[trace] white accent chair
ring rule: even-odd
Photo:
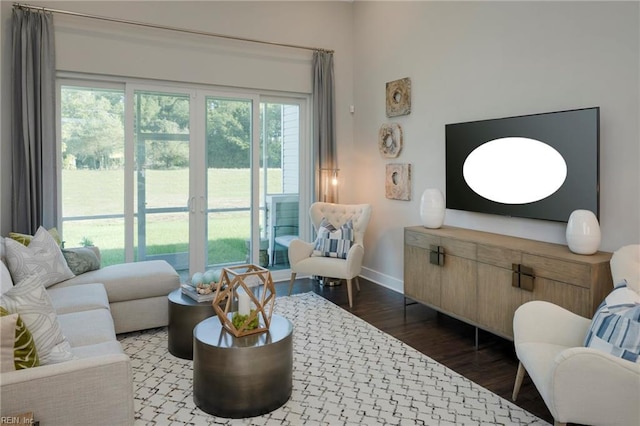
[[[630,362],[595,349],[584,347],[584,340],[592,320],[577,315],[552,303],[541,301],[531,301],[519,307],[514,314],[514,342],[517,356],[520,361],[513,392],[513,401],[516,399],[526,371],[529,375],[552,415],[557,426],[570,422],[589,425],[640,425],[640,364]],[[614,253],[610,262],[614,285],[626,278],[627,287],[637,292],[640,284],[640,245],[624,246]]]
[[[371,206],[367,204],[350,205],[316,202],[311,205],[309,212],[316,233],[323,218],[325,218],[337,228],[343,225],[351,219],[354,227],[354,241],[345,259],[326,257],[311,256],[314,248],[314,243],[309,243],[298,239],[291,242],[288,252],[291,271],[289,294],[291,293],[296,276],[299,273],[346,280],[348,294],[349,306],[353,308],[352,280],[355,280],[356,286],[359,291],[358,275],[360,274],[364,253],[363,239],[371,214]]]

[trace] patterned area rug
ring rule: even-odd
[[[121,335],[119,339],[125,351],[132,358],[135,397],[136,425],[341,425],[544,425],[548,423],[458,374],[314,293],[277,298],[275,312],[291,320],[294,325],[293,391],[290,400],[277,410],[259,417],[231,420],[208,415],[195,406],[192,395],[192,361],[179,359],[169,354],[167,347],[167,330],[163,328]]]

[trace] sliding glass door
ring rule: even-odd
[[[79,84],[59,84],[60,95],[61,207],[63,237],[69,246],[96,244],[103,254],[103,265],[139,260],[164,259],[174,266],[184,278],[195,272],[210,268],[249,262],[273,269],[287,269],[286,239],[299,235],[301,206],[309,196],[299,188],[311,188],[311,180],[300,174],[300,159],[310,151],[301,141],[309,139],[306,133],[306,100],[271,96],[263,99],[256,93],[238,93],[179,87],[175,85],[152,85],[135,83]]]
[[[257,170],[252,169],[252,156],[258,143],[254,138],[254,120],[259,102],[257,97],[220,95],[202,90],[169,92],[165,89],[134,88],[134,127],[135,151],[134,214],[136,225],[136,259],[164,259],[186,275],[209,268],[251,262],[252,223],[259,217],[252,206],[260,206],[253,201]]]

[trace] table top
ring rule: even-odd
[[[209,301],[199,302],[188,296],[182,293],[181,287],[172,291],[168,296],[169,300],[173,303],[179,305],[197,306],[212,305],[212,300]]]
[[[244,348],[264,346],[278,342],[291,335],[293,328],[292,323],[287,319],[281,316],[273,314],[271,319],[271,323],[268,331],[241,337],[236,337],[224,329],[218,317],[214,316],[204,320],[195,327],[193,333],[195,339],[204,344],[211,346],[222,348]]]

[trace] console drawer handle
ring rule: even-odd
[[[512,286],[520,288],[527,291],[534,291],[534,282],[535,276],[533,270],[533,268],[519,264],[514,263],[512,266]]]

